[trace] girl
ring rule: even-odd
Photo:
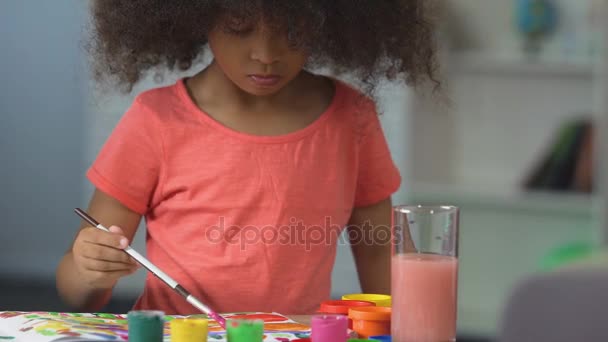
[[[433,77],[433,36],[421,0],[311,0],[305,1],[253,0],[100,0],[93,4],[95,72],[100,79],[109,76],[130,90],[151,67],[190,69],[208,47],[214,59],[203,70],[172,85],[141,93],[115,128],[86,175],[96,188],[87,211],[105,225],[111,226],[111,234],[83,225],[57,269],[57,287],[64,301],[79,311],[99,311],[108,301],[116,281],[138,269],[134,261],[121,251],[132,240],[142,216],[147,221],[147,257],[210,307],[221,312],[248,311],[276,311],[289,314],[311,314],[330,296],[330,277],[336,253],[337,235],[347,226],[363,292],[389,293],[390,259],[389,235],[391,195],[400,186],[400,176],[392,160],[371,98],[340,81],[311,73],[316,66],[344,70],[356,76],[370,95],[380,77],[403,78],[411,84]],[[197,310],[149,273],[143,291],[134,308],[162,310],[169,314],[193,314]]]

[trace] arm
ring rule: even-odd
[[[133,269],[117,271],[103,271],[87,272],[87,277],[83,276],[82,266],[77,265],[74,250],[76,239],[68,252],[63,257],[56,271],[56,285],[60,296],[69,306],[80,311],[98,311],[106,305],[111,296],[112,289],[119,277],[133,273]],[[126,237],[130,243],[133,239],[142,216],[129,209],[113,198],[96,189],[88,206],[88,213],[106,227],[117,226],[121,228],[122,232],[113,227],[116,236],[110,237],[119,242],[121,237]],[[90,281],[91,275],[102,280],[112,279],[111,286],[97,286]],[[111,234],[89,227],[85,221],[81,226],[81,230],[79,234],[88,229],[97,234]],[[127,262],[132,261],[125,253]]]
[[[369,206],[356,208],[354,209],[349,222],[349,235],[353,254],[355,261],[362,290],[365,293],[390,294],[391,252],[391,226],[392,204],[391,199],[389,198],[376,204]],[[409,243],[412,249],[411,239],[409,239]]]
[[[390,198],[370,206],[355,208],[351,216],[348,227],[351,246],[362,290],[365,293],[390,294],[390,272],[391,268],[390,263],[391,254],[390,235],[391,213],[392,202]],[[377,230],[385,230],[385,232],[380,232]]]

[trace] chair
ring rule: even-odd
[[[519,284],[512,293],[503,313],[499,330],[499,342],[585,342],[608,341],[608,268],[571,269],[531,276]]]

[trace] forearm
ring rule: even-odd
[[[390,244],[384,245],[353,246],[354,256],[362,291],[363,293],[384,294],[390,294],[391,256]]]
[[[103,271],[96,265],[93,269],[82,265],[83,260],[92,259],[83,255],[82,251],[89,248],[81,246],[78,260],[81,268],[76,266],[75,251],[79,250],[75,246],[80,235],[77,235],[75,241],[59,263],[56,272],[56,284],[59,294],[66,304],[76,310],[86,312],[95,312],[100,310],[109,302],[113,288],[118,278],[131,273],[125,270],[110,272]],[[128,241],[132,241],[142,216],[132,211],[110,196],[96,189],[90,201],[87,212],[102,224],[111,229],[113,225],[120,227],[121,233]],[[86,222],[81,222],[81,231],[87,228],[94,229]],[[83,269],[87,271],[85,276]],[[106,262],[108,260],[100,260]]]
[[[369,293],[390,294],[391,256],[391,234],[390,230],[392,205],[390,198],[373,205],[366,207],[355,208],[351,216],[349,224],[350,238],[351,246],[357,269],[360,282],[363,292]]]
[[[80,278],[71,252],[67,252],[63,257],[57,269],[56,276],[56,285],[60,296],[67,305],[73,310],[81,312],[95,312],[99,311],[109,302],[112,291],[111,289],[96,289],[89,286]]]

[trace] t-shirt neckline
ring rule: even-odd
[[[240,139],[252,142],[263,143],[282,143],[301,139],[316,131],[329,117],[335,110],[339,103],[342,96],[342,88],[340,82],[334,79],[331,79],[334,85],[334,93],[330,103],[320,116],[307,126],[292,132],[280,135],[268,136],[251,134],[235,130],[222,124],[214,119],[198,106],[191,97],[187,89],[186,82],[187,78],[181,78],[177,84],[177,89],[180,97],[188,107],[192,111],[197,114],[197,118],[202,122],[227,135]]]

